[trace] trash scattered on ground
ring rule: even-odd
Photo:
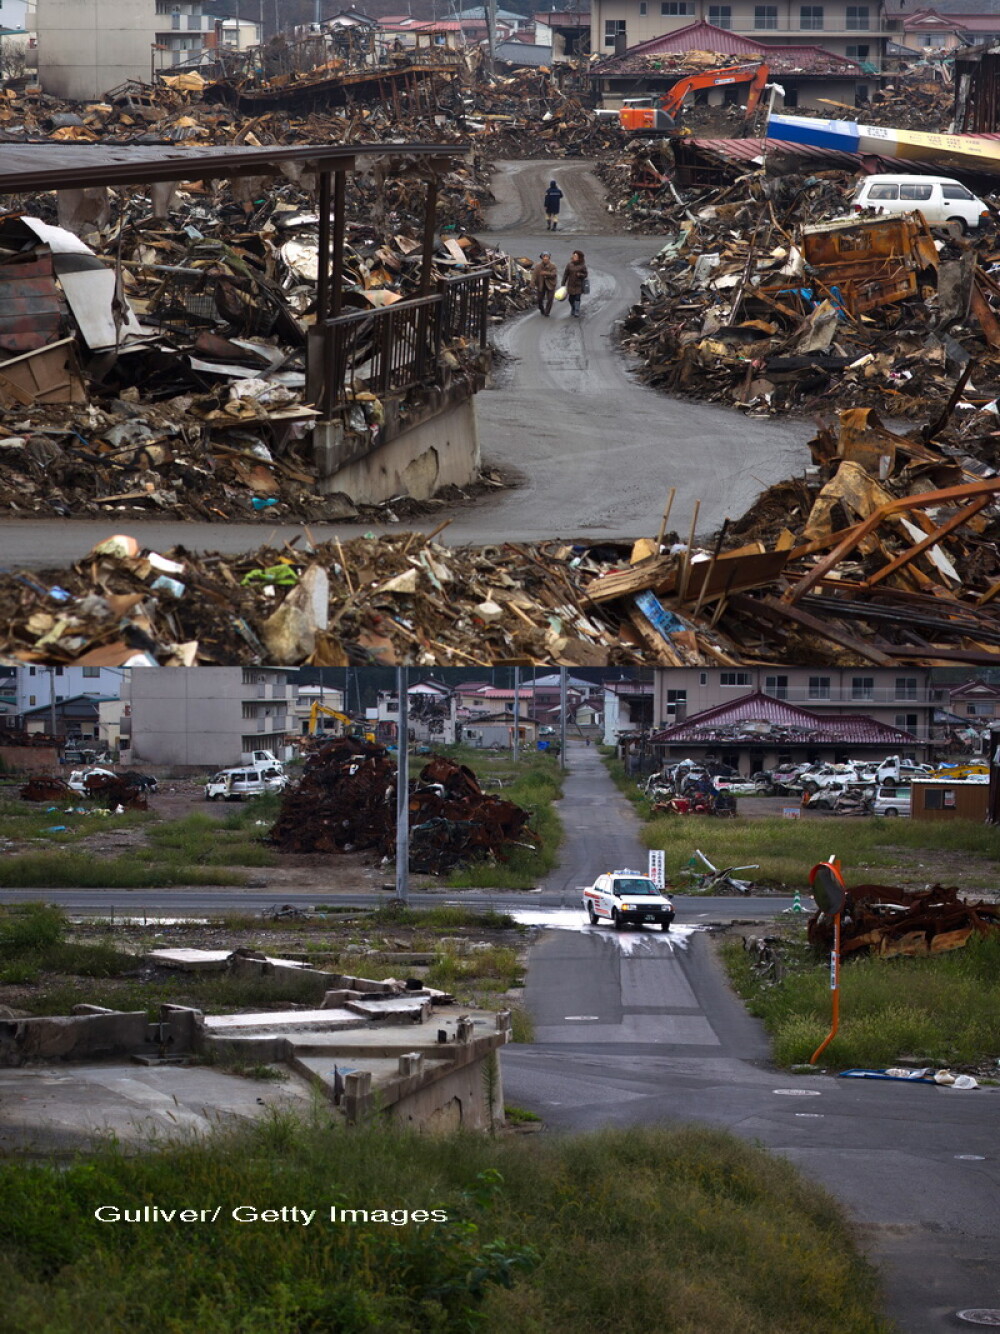
[[[960,897],[960,890],[939,885],[920,891],[909,891],[895,886],[861,885],[849,887],[841,917],[841,952],[845,957],[863,950],[885,958],[901,955],[923,957],[963,947],[974,933],[984,935],[1000,929],[1000,906],[981,901],[969,902]],[[816,913],[808,919],[807,927],[809,943],[819,948],[830,949],[833,938],[833,920],[828,914]]]
[[[308,853],[372,851],[389,862],[395,858],[396,763],[383,746],[346,738],[330,742],[308,757],[303,778],[285,793],[278,818],[267,838],[283,852]],[[437,875],[466,863],[490,857],[504,860],[515,846],[535,848],[537,839],[528,826],[529,813],[514,803],[483,793],[472,769],[435,755],[409,786],[410,870]]]
[[[962,1090],[968,1090],[980,1087],[979,1083],[975,1077],[967,1074],[953,1074],[951,1070],[946,1068],[935,1070],[931,1067],[915,1069],[889,1067],[885,1069],[852,1069],[838,1072],[838,1077],[847,1078],[906,1081],[950,1087]]]

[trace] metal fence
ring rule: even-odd
[[[488,321],[489,272],[485,270],[441,281],[434,294],[398,302],[376,310],[353,312],[328,320],[325,325],[324,383],[321,410],[326,418],[342,404],[351,386],[362,387],[382,398],[439,381],[439,353],[460,338],[483,348],[486,344]]]

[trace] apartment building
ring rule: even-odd
[[[885,39],[885,10],[880,0],[848,4],[841,0],[826,0],[818,4],[803,4],[789,0],[759,4],[752,0],[728,0],[728,4],[705,0],[591,0],[591,47],[594,54],[613,55],[700,21],[727,32],[747,35],[773,46],[809,44],[877,69],[881,68]]]
[[[756,691],[819,715],[863,715],[881,724],[904,731],[922,744],[933,740],[934,709],[939,706],[930,687],[931,670],[920,668],[744,668],[658,669],[654,680],[654,726],[663,728]]]
[[[293,757],[289,734],[292,694],[287,671],[273,668],[213,667],[178,670],[132,670],[122,692],[127,711],[122,724],[121,745],[123,762],[138,764],[170,764],[214,767],[219,768],[247,763],[256,749],[270,749],[280,760]]]

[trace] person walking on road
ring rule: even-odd
[[[557,230],[561,201],[563,193],[552,178],[544,196],[544,209],[547,221],[547,230]]]
[[[580,317],[580,308],[581,296],[589,291],[589,281],[588,272],[583,252],[575,250],[566,266],[563,276],[563,284],[566,288],[571,308],[571,316]]]
[[[535,289],[539,311],[544,316],[549,316],[552,308],[554,292],[557,286],[558,276],[557,268],[551,259],[549,252],[542,252],[532,271],[532,281]]]

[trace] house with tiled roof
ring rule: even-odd
[[[767,40],[700,20],[607,55],[591,65],[591,80],[606,106],[613,106],[625,97],[663,94],[682,78],[727,65],[766,64],[771,78],[784,91],[776,94],[775,109],[818,105],[821,99],[855,104],[855,99],[867,94],[870,81],[859,57],[851,57],[816,43],[775,43],[768,32]],[[749,83],[738,82],[711,89],[698,90],[691,95],[692,103],[709,105],[746,104]]]
[[[879,760],[894,753],[922,760],[924,748],[912,733],[860,713],[825,713],[804,709],[757,690],[690,716],[649,736],[649,744],[665,765],[684,758],[728,764],[747,776],[761,769],[771,769],[790,762],[843,763],[853,760]]]

